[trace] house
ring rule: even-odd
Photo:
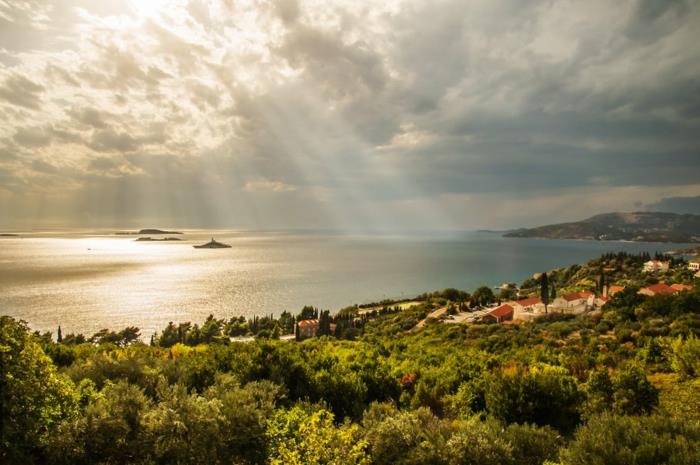
[[[554,311],[565,313],[582,313],[594,306],[595,302],[595,293],[588,291],[583,291],[569,294],[558,297],[553,301],[551,306]]]
[[[690,261],[688,264],[688,269],[696,272],[700,271],[700,262],[696,261]]]
[[[543,303],[539,298],[533,297],[530,298],[522,299],[518,301],[508,302],[508,304],[513,308],[514,312],[513,319],[527,320],[532,318],[537,314],[541,314],[545,313],[545,307]]]
[[[305,338],[314,337],[319,333],[320,323],[319,319],[308,319],[299,321],[297,325],[299,338]],[[330,329],[331,333],[334,333],[337,325],[334,323],[330,323]]]
[[[600,308],[604,306],[610,299],[610,297],[608,296],[597,296],[599,297],[595,297],[593,305],[596,308]]]
[[[643,272],[665,272],[669,271],[670,261],[651,260],[644,263],[643,268]]]
[[[492,310],[481,318],[485,321],[487,320],[494,321],[497,323],[502,323],[506,321],[510,321],[513,319],[514,311],[513,306],[506,304],[504,304]]]
[[[678,290],[673,288],[673,287],[663,283],[659,283],[643,288],[638,291],[638,294],[650,296],[663,295],[663,294],[670,295],[677,294]]]

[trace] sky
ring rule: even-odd
[[[166,227],[260,229],[331,229],[345,231],[386,231],[500,229],[576,220],[602,212],[648,210],[700,212],[700,1],[660,0],[536,0],[412,1],[190,0],[0,0],[0,229]]]

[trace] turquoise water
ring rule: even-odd
[[[102,328],[116,329],[129,325],[139,326],[146,335],[163,328],[169,321],[202,321],[210,312],[217,316],[277,314],[284,310],[296,312],[305,304],[331,309],[388,298],[409,297],[428,291],[450,287],[471,290],[481,285],[494,286],[506,281],[521,281],[536,272],[587,261],[606,251],[650,252],[671,250],[683,245],[503,238],[497,233],[470,233],[416,237],[384,236],[345,236],[329,234],[269,233],[251,233],[216,231],[199,231],[186,233],[179,242],[135,242],[134,237],[78,233],[36,234],[19,238],[0,237],[0,313],[24,319],[35,329],[54,331],[60,323],[64,333],[77,331],[90,334]],[[227,249],[193,249],[192,245],[208,241],[211,236],[234,247]]]

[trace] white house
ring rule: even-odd
[[[665,272],[669,271],[670,261],[651,260],[644,263],[643,268],[643,272]]]
[[[694,271],[700,271],[700,262],[694,261],[690,261],[688,264],[688,269]]]
[[[517,301],[509,302],[507,304],[513,308],[513,319],[516,320],[524,320],[523,321],[531,319],[538,315],[545,313],[545,307],[541,299],[534,297],[523,299]]]
[[[582,313],[592,308],[595,304],[595,293],[588,291],[583,291],[579,292],[573,293],[558,297],[553,301],[551,307],[554,311],[562,313],[570,313],[575,314]]]

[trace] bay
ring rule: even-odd
[[[134,236],[117,236],[111,233],[62,232],[24,234],[20,237],[0,237],[0,313],[28,321],[33,329],[55,331],[60,324],[64,333],[81,332],[89,335],[102,328],[119,329],[129,325],[138,326],[146,336],[160,330],[169,322],[201,322],[210,314],[220,317],[278,314],[284,310],[297,313],[304,304],[334,310],[357,303],[365,303],[388,298],[407,298],[421,293],[450,287],[471,290],[481,285],[496,286],[503,282],[519,282],[537,272],[587,261],[607,251],[647,252],[664,251],[685,246],[673,244],[504,238],[498,233],[476,232],[453,234],[428,234],[419,236],[345,235],[323,232],[246,232],[218,231],[188,231],[174,242],[136,242]],[[231,245],[231,249],[195,249],[191,246],[208,241],[212,237]]]

